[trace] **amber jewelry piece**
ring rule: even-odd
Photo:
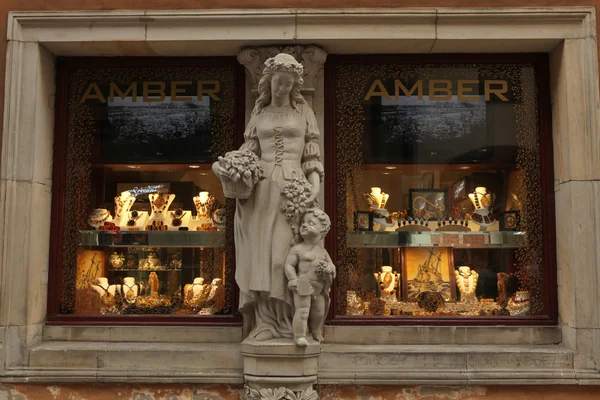
[[[139,219],[141,215],[136,211],[135,210],[130,212],[130,216],[128,221],[127,222],[127,226],[131,227],[136,225],[137,218],[138,219]]]
[[[87,221],[94,225],[99,224],[100,224],[107,220],[110,215],[111,215],[109,211],[107,210],[105,210],[105,212],[101,214],[102,215],[94,219],[90,219]]]
[[[152,203],[153,206],[157,208],[164,208],[165,204],[166,206],[166,201],[164,198],[162,193],[158,193],[156,198],[155,199]]]
[[[172,224],[174,227],[178,227],[182,225],[182,219],[186,213],[181,208],[177,208],[173,213],[171,213],[172,220]]]

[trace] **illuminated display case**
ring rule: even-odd
[[[440,62],[440,58],[388,56],[373,56],[366,62],[350,56],[335,56],[328,60],[326,76],[334,90],[329,91],[328,145],[330,149],[328,163],[329,213],[335,216],[334,233],[330,242],[338,270],[332,323],[361,323],[366,320],[385,323],[485,323],[550,323],[555,317],[555,262],[553,236],[554,229],[551,148],[548,119],[547,60],[543,55],[499,56],[451,56]]]
[[[243,70],[234,58],[203,58],[153,59],[149,64],[144,58],[68,59],[61,59],[58,66],[56,147],[53,190],[53,257],[48,322],[53,323],[204,323],[240,323],[235,313],[234,254],[232,229],[235,203],[224,197],[220,181],[210,169],[215,157],[239,146],[241,125],[236,121],[243,98]]]

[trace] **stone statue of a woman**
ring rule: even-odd
[[[265,61],[263,75],[258,85],[259,95],[244,135],[245,142],[239,150],[248,150],[260,157],[260,164],[264,178],[255,184],[248,198],[238,198],[234,226],[234,235],[236,247],[236,281],[240,289],[239,307],[244,316],[245,331],[249,338],[260,340],[293,336],[292,324],[293,314],[293,294],[288,288],[284,268],[284,263],[297,234],[292,227],[293,214],[282,212],[282,200],[285,204],[284,188],[299,182],[305,187],[302,207],[311,207],[319,193],[323,172],[318,143],[319,132],[314,114],[299,91],[303,83],[303,66],[290,55],[281,53]],[[215,162],[212,169],[225,184],[228,180],[235,179],[223,163]]]

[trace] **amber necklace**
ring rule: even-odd
[[[107,220],[107,219],[110,215],[110,213],[108,210],[104,210],[106,211],[101,216],[96,219],[90,218],[91,224],[93,225],[100,224]]]
[[[133,302],[135,299],[136,295],[133,289],[136,285],[134,280],[134,282],[132,286],[129,285],[124,282],[123,281],[123,285],[127,287],[129,289],[125,295],[125,300],[129,303],[133,303]]]
[[[162,193],[156,193],[155,196],[156,196],[152,202],[152,209],[153,213],[162,213],[166,208],[168,202],[168,197],[169,195],[165,195]],[[167,198],[166,200],[164,196],[166,196]]]

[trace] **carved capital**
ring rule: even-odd
[[[257,87],[262,75],[265,60],[280,53],[286,53],[295,57],[304,67],[304,82],[303,93],[311,94],[314,92],[315,86],[320,76],[323,72],[323,66],[326,60],[327,52],[322,48],[315,46],[307,46],[294,45],[290,46],[276,46],[254,47],[245,48],[238,53],[238,60],[245,68],[249,76],[252,80],[252,91],[256,94]]]
[[[301,53],[301,60],[299,60],[304,67],[304,88],[314,90],[318,80],[323,72],[323,67],[327,57],[327,52],[321,48],[316,46],[306,46]]]
[[[294,391],[286,387],[272,388],[266,388],[256,389],[247,384],[244,387],[244,399],[247,400],[319,400],[319,394],[310,386],[301,391]]]

